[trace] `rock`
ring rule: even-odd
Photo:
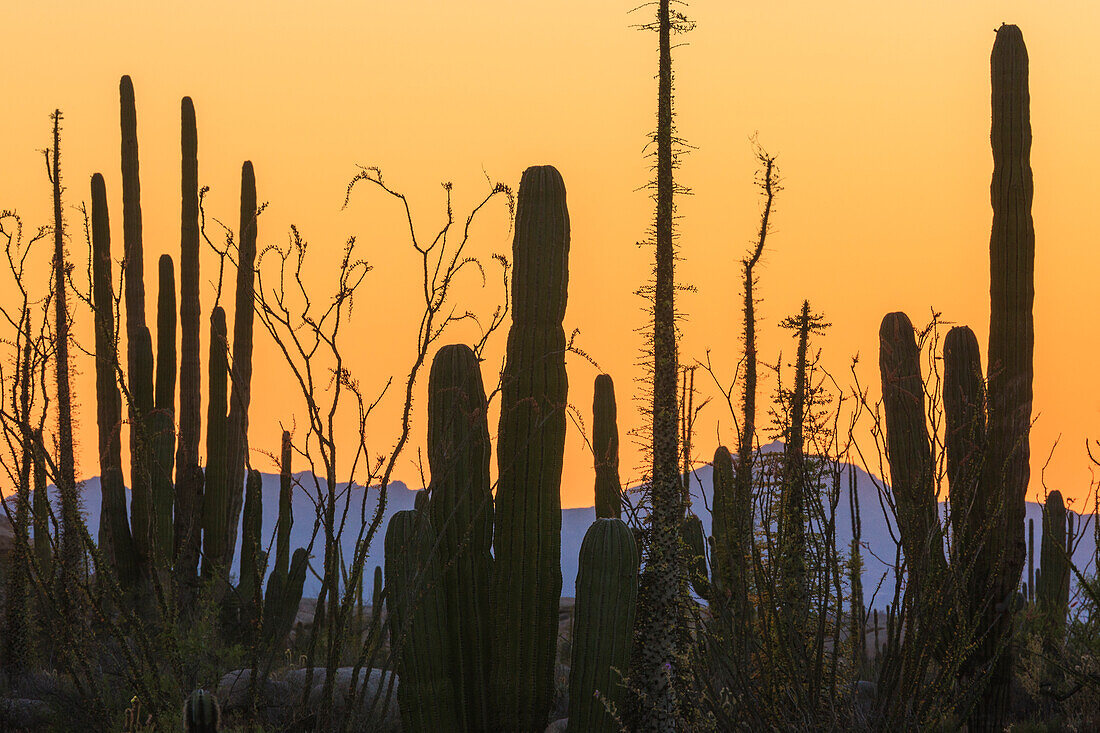
[[[242,669],[229,672],[222,677],[217,686],[215,694],[224,712],[228,714],[245,708],[249,702],[249,689],[252,677],[252,669]],[[289,684],[279,680],[268,679],[261,689],[257,689],[256,700],[258,709],[287,707],[292,704]]]
[[[565,733],[568,726],[568,718],[561,718],[550,723],[546,728],[544,733]]]

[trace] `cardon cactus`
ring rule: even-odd
[[[146,325],[143,251],[136,107],[132,81],[127,75],[120,79],[121,168],[123,189],[123,224],[125,275],[124,280],[125,328],[128,347],[127,370],[130,394],[129,410],[130,422],[131,473],[130,482],[133,544],[139,563],[147,575],[152,555],[152,505],[150,467],[153,457],[146,420],[154,405],[153,362],[151,339]]]
[[[498,483],[496,496],[495,563],[492,590],[495,637],[492,647],[491,696],[496,706],[494,729],[531,732],[545,728],[552,699],[558,627],[558,611],[562,583],[560,565],[561,519],[560,487],[566,426],[567,388],[563,321],[567,297],[569,229],[565,187],[561,175],[551,165],[527,168],[520,183],[513,246],[512,283],[513,323],[508,335],[506,363],[502,378],[501,413],[498,436]]]
[[[477,356],[465,345],[442,346],[433,360],[428,387],[428,425],[427,448],[431,477],[429,517],[438,536],[440,557],[446,559],[443,576],[452,667],[450,672],[467,730],[487,730],[490,719],[490,700],[488,694],[491,637],[489,596],[492,565],[493,500],[490,485],[490,444],[487,420],[487,403]]]
[[[751,485],[737,480],[729,450],[720,446],[715,452],[713,463],[713,497],[712,520],[713,547],[711,557],[711,578],[714,598],[720,609],[727,613],[735,638],[743,641],[746,637],[752,608],[749,599],[753,534]]]
[[[929,601],[923,594],[930,591],[931,574],[944,570],[945,562],[935,495],[930,441],[926,424],[924,388],[920,365],[920,351],[912,323],[904,313],[894,312],[883,317],[879,334],[883,404],[886,421],[886,452],[890,467],[890,483],[897,509],[897,520],[908,570],[908,580],[920,609],[917,621],[928,619]]]
[[[616,417],[616,406],[613,381],[609,375],[602,374],[595,377],[593,405],[593,436],[592,445],[594,454],[595,474],[595,509],[597,518],[620,518],[621,512],[622,493],[619,472],[619,457],[618,453],[619,441]]]
[[[169,566],[174,555],[173,534],[173,506],[175,495],[173,479],[175,440],[176,336],[176,304],[174,267],[172,257],[163,254],[159,260],[159,278],[157,320],[157,347],[154,410],[150,415],[148,429],[153,459],[150,472],[152,494],[154,551],[162,566]]]
[[[588,529],[581,545],[576,583],[576,602],[574,612],[570,675],[568,730],[589,733],[619,731],[619,725],[608,711],[607,704],[618,705],[622,697],[623,681],[627,673],[638,589],[639,555],[631,529],[618,518],[598,518]]]
[[[114,301],[111,267],[110,231],[105,185],[102,175],[97,173],[91,179],[91,216],[93,291],[95,322],[97,419],[99,438],[98,442],[102,497],[99,540],[101,550],[113,564],[123,588],[131,589],[137,576],[127,510],[125,484],[121,460],[121,398],[116,378],[117,352],[115,348]]]
[[[185,96],[181,102],[181,193],[180,304],[179,315],[180,333],[179,386],[179,433],[177,442],[174,532],[177,577],[185,584],[193,583],[197,575],[197,565],[200,553],[203,476],[199,463],[201,420],[200,307],[198,170],[195,110],[191,99]]]
[[[706,552],[706,543],[705,536],[700,518],[692,512],[688,512],[683,519],[680,532],[686,555],[686,565],[689,571],[690,582],[695,593],[701,597],[709,599],[711,595]]]
[[[434,550],[436,536],[426,513],[406,510],[395,513],[389,521],[385,537],[385,579],[391,644],[400,680],[397,693],[403,729],[411,733],[435,733],[463,730],[456,694],[449,674],[452,667],[445,596],[439,555]]]
[[[1067,514],[1061,493],[1056,490],[1049,493],[1044,504],[1040,557],[1040,582],[1037,589],[1037,604],[1045,620],[1044,637],[1048,653],[1057,655],[1064,639],[1066,619],[1068,611],[1070,570],[1069,558],[1066,551],[1067,537]]]
[[[224,572],[225,545],[227,538],[226,525],[229,513],[229,495],[226,477],[226,454],[228,365],[226,320],[224,310],[216,306],[211,313],[208,368],[209,374],[207,433],[207,458],[203,499],[202,524],[203,563],[202,574],[204,579],[213,578]]]
[[[990,244],[990,329],[988,363],[987,422],[988,447],[983,466],[982,482],[1000,498],[994,534],[1002,536],[1000,560],[991,573],[997,602],[978,629],[983,632],[982,653],[993,662],[989,683],[969,722],[971,730],[1002,730],[1007,722],[1012,674],[1012,648],[1006,641],[1012,632],[1014,614],[1008,599],[1016,592],[1026,553],[1024,533],[1025,496],[1030,477],[1029,442],[1032,402],[1034,332],[1033,321],[1035,239],[1031,210],[1033,187],[1030,159],[1031,137],[1028,80],[1028,55],[1018,27],[1004,24],[998,30],[991,57],[992,101],[992,126],[991,137],[994,165],[990,190],[993,216]]]
[[[262,477],[258,470],[252,469],[248,473],[243,513],[243,522],[240,561],[239,584],[235,598],[240,610],[239,617],[242,634],[247,643],[254,643],[259,619],[262,599],[262,581],[266,567],[266,553],[262,551]]]
[[[254,312],[254,287],[258,213],[254,170],[250,160],[242,164],[240,202],[240,228],[235,299],[231,384],[226,441],[226,478],[230,500],[224,562],[228,564],[235,547],[237,527],[243,505],[243,483],[249,459],[247,430],[251,388]]]
[[[216,698],[209,692],[203,689],[197,689],[191,693],[184,705],[183,716],[184,728],[187,733],[215,733],[219,732],[220,710]]]
[[[987,524],[997,514],[996,495],[989,494],[981,480],[982,464],[986,447],[986,417],[984,383],[982,375],[980,350],[975,335],[968,327],[953,327],[944,340],[944,382],[943,395],[946,424],[945,443],[951,503],[951,519],[955,538],[952,561],[955,568],[969,568],[969,578],[962,578],[966,591],[967,617],[972,618],[988,603],[992,593],[989,572],[1002,545],[1003,538],[1000,533],[991,531]],[[963,664],[967,675],[974,671],[971,665],[981,662],[976,657]]]

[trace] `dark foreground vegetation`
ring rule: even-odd
[[[369,440],[365,425],[378,400],[344,362],[352,305],[369,270],[350,239],[327,296],[304,286],[310,256],[297,229],[286,247],[257,247],[260,214],[253,165],[242,165],[239,227],[213,237],[199,186],[197,123],[190,98],[181,103],[182,189],[180,253],[160,255],[153,329],[147,321],[135,93],[128,76],[120,80],[122,246],[111,242],[105,179],[93,174],[83,218],[88,259],[70,258],[62,212],[60,113],[55,113],[48,161],[55,222],[30,235],[12,211],[0,215],[12,291],[6,297],[1,423],[11,539],[4,570],[0,730],[393,731],[1096,730],[1100,725],[1100,600],[1095,576],[1069,562],[1075,542],[1096,526],[1074,521],[1056,490],[1046,497],[1038,569],[1025,522],[1032,417],[1034,249],[1027,52],[1017,27],[1001,26],[992,52],[991,321],[984,370],[978,338],[964,325],[941,334],[937,320],[917,330],[905,313],[886,314],[880,332],[881,401],[870,401],[853,368],[850,388],[819,368],[814,343],[830,326],[808,303],[781,324],[795,337],[795,360],[778,372],[767,418],[758,413],[754,269],[764,251],[780,180],[776,159],[759,148],[762,213],[756,244],[742,259],[744,360],[731,378],[705,362],[683,365],[677,350],[674,222],[678,144],[673,125],[671,38],[692,24],[662,0],[651,28],[659,37],[658,112],[654,143],[654,279],[640,291],[651,310],[646,353],[649,469],[639,488],[621,486],[615,385],[606,373],[596,377],[589,441],[594,458],[596,519],[583,539],[574,601],[561,598],[561,475],[569,407],[565,355],[580,352],[564,331],[570,238],[565,182],[551,165],[524,170],[517,194],[496,183],[464,222],[454,218],[448,185],[446,225],[429,240],[417,239],[409,203],[375,169],[363,168],[348,186],[348,198],[364,187],[393,200],[408,218],[410,249],[422,264],[422,314],[407,372],[388,389],[404,404],[397,435]],[[512,258],[498,257],[506,291],[474,344],[446,344],[453,323],[478,318],[457,305],[459,273],[488,268],[466,252],[471,221],[497,198],[515,210]],[[98,538],[87,532],[76,473],[71,376],[79,360],[93,366],[102,503]],[[273,340],[298,389],[294,432],[249,422],[256,329]],[[737,444],[714,450],[711,506],[691,506],[698,376],[709,379],[737,426]],[[412,509],[382,521],[394,467],[413,435],[412,403],[427,373],[427,486]],[[860,516],[883,510],[897,537],[892,598],[863,585]],[[481,353],[510,317],[505,364],[487,394]],[[861,508],[849,465],[858,462],[884,478],[876,506]],[[267,454],[281,465],[280,495],[264,497],[255,458]],[[291,495],[301,491],[314,499],[315,515],[291,517]],[[366,579],[374,536],[384,534],[385,564]],[[358,415],[359,436],[337,436],[334,414]],[[838,518],[844,505],[852,521],[852,546],[837,547]],[[292,521],[313,524],[308,546],[290,547]],[[494,485],[488,410],[499,399]],[[216,252],[219,270],[199,275],[200,248]],[[94,322],[94,346],[69,333],[84,318]],[[262,503],[279,503],[278,525],[263,527]],[[32,282],[36,259],[51,262],[49,281]],[[302,599],[308,576],[320,579],[319,597]],[[770,435],[783,441],[779,453],[758,450]],[[355,532],[354,553],[340,550],[346,532]],[[708,538],[696,513],[713,517]],[[222,300],[233,297],[231,325]]]

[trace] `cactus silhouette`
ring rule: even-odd
[[[619,439],[616,418],[616,406],[613,380],[608,374],[602,374],[595,377],[593,405],[593,438],[592,442],[595,466],[595,510],[597,518],[619,518],[621,514],[622,492],[619,474]]]
[[[199,256],[198,152],[197,130],[194,106],[189,96],[181,99],[181,215],[180,290],[179,429],[175,462],[176,480],[174,527],[174,547],[177,578],[183,588],[188,588],[188,597],[197,578],[201,541],[201,522],[203,474],[199,464],[201,425],[200,295]]]
[[[489,598],[492,564],[493,500],[490,487],[490,445],[487,421],[487,405],[478,359],[472,350],[464,345],[443,346],[433,358],[428,387],[428,427],[427,448],[431,477],[429,517],[440,539],[439,555],[447,560],[443,572],[451,666],[450,674],[467,730],[485,730],[489,727],[491,704],[488,693],[491,626]]]
[[[1040,556],[1041,580],[1037,589],[1037,602],[1044,619],[1044,638],[1047,653],[1057,655],[1064,640],[1069,598],[1070,564],[1066,550],[1067,540],[1067,513],[1060,491],[1050,491],[1045,501],[1043,516],[1043,527]]]
[[[159,262],[159,287],[158,292],[156,376],[154,410],[149,417],[149,430],[153,462],[150,469],[154,527],[153,536],[156,555],[161,565],[168,566],[174,557],[173,528],[173,506],[175,495],[173,476],[175,447],[176,321],[175,281],[173,259],[168,255],[161,255]]]
[[[229,496],[226,459],[228,368],[226,320],[224,310],[216,306],[211,313],[208,368],[209,374],[207,429],[207,458],[203,496],[202,529],[203,558],[202,573],[204,579],[212,578],[225,571],[224,557],[227,534],[226,525],[229,514]]]
[[[250,160],[242,164],[240,204],[240,224],[235,301],[230,394],[226,442],[226,477],[230,502],[226,528],[228,533],[223,551],[228,554],[222,560],[228,565],[235,547],[237,527],[243,505],[243,484],[249,453],[247,433],[251,388],[254,311],[254,287],[258,213],[254,170]]]
[[[569,692],[569,730],[595,733],[618,731],[620,726],[608,710],[608,705],[617,706],[622,698],[623,680],[627,672],[638,588],[639,555],[631,529],[618,518],[598,518],[587,531],[581,545],[576,582],[576,602],[574,610]]]
[[[118,354],[115,341],[114,300],[111,272],[111,250],[107,199],[103,175],[96,173],[91,180],[91,219],[93,290],[92,294],[95,313],[96,385],[99,460],[102,497],[100,524],[100,550],[111,560],[123,588],[133,588],[137,572],[126,504],[125,484],[121,458],[121,398],[117,382]]]
[[[447,631],[446,602],[438,553],[432,551],[437,538],[426,513],[406,510],[395,513],[389,521],[385,537],[385,577],[391,641],[400,681],[397,692],[403,730],[411,732],[435,733],[463,730],[456,694],[449,674],[451,667],[451,647]]]
[[[560,556],[561,509],[560,490],[566,423],[567,383],[564,360],[566,342],[562,322],[565,310],[568,275],[569,225],[564,181],[553,166],[535,166],[524,171],[519,190],[513,247],[512,296],[514,307],[502,384],[498,453],[499,477],[496,496],[495,561],[492,590],[495,637],[492,649],[491,696],[496,706],[495,729],[514,731],[532,731],[544,729],[552,700],[561,583]]]
[[[130,397],[129,402],[131,466],[130,479],[131,501],[131,530],[134,549],[142,576],[148,579],[152,566],[152,552],[153,510],[150,466],[153,458],[147,419],[154,406],[153,359],[151,338],[146,325],[143,251],[136,107],[133,84],[129,76],[123,76],[120,81],[121,166],[123,190],[124,285],[125,329],[127,340],[127,371]]]

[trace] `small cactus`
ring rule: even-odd
[[[211,693],[203,689],[197,689],[191,693],[184,705],[183,714],[184,729],[189,733],[216,733],[219,729],[220,709],[216,699]]]

